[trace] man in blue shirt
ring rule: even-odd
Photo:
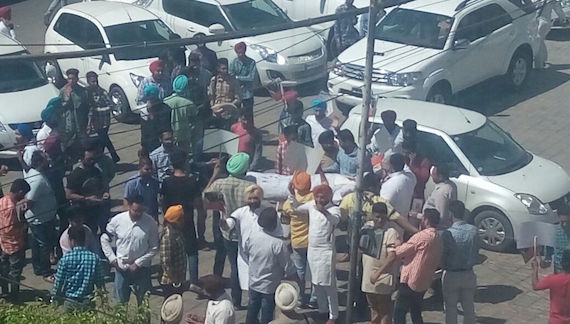
[[[337,161],[339,165],[340,170],[340,174],[351,177],[356,177],[357,173],[358,165],[358,154],[359,150],[360,150],[355,142],[353,134],[347,129],[339,130],[337,137],[339,141],[340,150],[337,155]],[[365,154],[363,166],[365,171],[363,172],[372,171],[372,168],[369,155]]]
[[[153,175],[153,163],[148,159],[143,157],[139,161],[139,172],[130,178],[125,185],[124,198],[124,204],[125,208],[128,208],[127,197],[142,196],[146,212],[156,220],[158,219],[158,196],[160,185],[158,180]]]
[[[58,264],[52,295],[59,301],[63,300],[64,309],[70,312],[87,308],[90,306],[92,296],[96,287],[100,288],[104,288],[104,281],[103,272],[99,256],[88,250],[85,246],[86,237],[85,228],[82,226],[72,226],[68,232],[72,248],[70,252],[64,255]]]
[[[477,263],[479,247],[480,245],[476,227],[465,222],[465,207],[463,203],[457,200],[454,200],[449,203],[449,211],[452,217],[453,225],[442,233],[444,246],[443,261],[444,272],[442,278],[443,295],[445,306],[445,315],[447,324],[453,324],[457,323],[457,303],[461,302],[463,310],[465,324],[475,324],[474,296],[477,285],[476,276],[472,268]]]
[[[253,111],[254,95],[256,76],[257,78],[256,62],[245,54],[247,48],[245,42],[239,42],[234,47],[237,57],[232,62],[229,70],[230,74],[236,78],[240,85],[242,104],[242,110],[253,116]]]

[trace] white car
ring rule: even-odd
[[[462,201],[470,212],[469,221],[477,226],[479,234],[486,249],[497,251],[506,251],[512,247],[521,223],[532,221],[553,223],[557,222],[556,209],[562,204],[566,204],[570,189],[570,179],[565,171],[557,164],[528,152],[507,133],[483,115],[472,111],[445,105],[412,100],[392,98],[380,98],[377,102],[377,110],[375,116],[370,118],[370,122],[381,124],[380,112],[384,109],[390,109],[396,112],[399,126],[405,119],[412,119],[417,122],[418,136],[418,149],[433,163],[446,163],[451,169],[452,180],[457,186],[458,199]],[[358,138],[360,121],[360,107],[355,107],[342,127],[349,130]],[[431,191],[433,187],[426,189],[426,197]]]
[[[325,15],[330,15],[335,13],[337,7],[345,3],[345,0],[322,0],[318,1],[296,0],[273,0],[290,18],[296,21],[319,17]],[[329,49],[333,34],[330,29],[334,24],[334,22],[328,22],[320,24],[314,25],[309,27],[324,37],[327,41],[327,46]],[[369,7],[370,1],[368,0],[354,0],[354,6],[358,8]],[[356,26],[355,27],[362,33],[360,29],[361,25],[361,15]]]
[[[35,61],[6,61],[0,63],[0,101],[3,108],[0,112],[0,158],[11,158],[17,156],[17,150],[13,148],[16,143],[14,130],[20,123],[30,123],[37,131],[42,125],[40,114],[50,99],[58,96],[59,92],[55,86],[49,82],[42,68]],[[15,55],[25,55],[29,54],[28,50],[17,41],[5,35],[0,33],[0,56]]]
[[[167,25],[156,16],[147,10],[133,5],[122,3],[96,1],[72,4],[64,7],[57,12],[45,33],[44,53],[53,53],[84,50],[129,44],[140,44],[147,42],[167,41],[174,33]],[[104,55],[67,59],[58,59],[55,64],[61,73],[70,68],[77,68],[80,72],[80,83],[86,83],[85,74],[89,71],[95,71],[99,76],[99,85],[109,91],[116,108],[114,113],[118,120],[124,120],[133,115],[133,111],[137,111],[142,107],[137,107],[136,100],[137,90],[141,80],[150,75],[149,64],[158,57],[163,49],[159,47],[150,47],[143,50],[139,48],[124,49],[109,55]]]
[[[453,94],[493,77],[505,75],[510,88],[521,89],[526,83],[539,47],[536,14],[529,14],[509,0],[424,0],[416,0],[392,9],[377,25],[372,80],[372,94],[379,96],[424,100],[441,103],[450,103]],[[340,54],[334,68],[329,75],[328,86],[330,93],[338,97],[339,109],[344,110],[360,103],[362,99],[366,42],[364,38]]]
[[[224,57],[230,60],[236,57],[233,47],[237,42],[244,41],[248,46],[247,55],[256,61],[260,82],[264,87],[277,78],[281,79],[283,86],[294,86],[325,78],[327,73],[326,66],[326,49],[322,38],[307,28],[296,28],[272,33],[208,44],[209,48],[215,51],[219,57]],[[190,37],[200,32],[207,34],[219,34],[229,31],[241,31],[282,24],[290,21],[286,14],[270,0],[139,0],[133,3],[144,7],[154,13],[173,28],[175,32],[184,37]],[[117,0],[131,2],[133,0]]]

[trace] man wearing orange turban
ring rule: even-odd
[[[309,230],[309,222],[308,215],[302,213],[298,213],[292,206],[291,202],[288,200],[283,205],[282,217],[290,219],[291,243],[293,249],[292,258],[296,269],[300,291],[305,292],[305,278],[307,271],[307,254]],[[296,199],[300,203],[307,203],[313,200],[313,194],[311,191],[311,175],[302,171],[296,171],[290,184],[290,188]],[[316,304],[316,298],[312,290],[310,302],[308,296],[303,293],[301,297],[301,301],[304,306],[308,303]]]
[[[289,196],[289,201],[296,213],[308,216],[309,222],[307,256],[307,262],[311,271],[311,280],[318,304],[319,313],[324,314],[328,313],[329,317],[327,324],[334,323],[339,316],[338,309],[338,296],[337,291],[335,265],[336,261],[335,254],[335,237],[334,233],[335,227],[340,222],[340,209],[332,205],[331,201],[333,194],[332,190],[324,180],[322,184],[314,187],[312,193],[314,197],[314,201],[302,204],[292,195]]]
[[[155,85],[160,89],[158,99],[162,101],[165,97],[171,93],[165,93],[164,89],[164,85],[162,84],[163,78],[163,61],[159,60],[154,60],[156,61],[151,62],[149,66],[150,76],[144,78],[139,76],[138,83],[138,90],[136,100],[137,105],[141,105],[145,104],[148,100],[145,95],[144,90],[147,86],[151,85]]]
[[[183,237],[181,232],[183,221],[184,211],[182,205],[173,205],[166,210],[164,217],[164,228],[160,244],[160,256],[163,273],[160,281],[166,298],[174,294],[182,294],[184,290],[181,284],[185,281],[186,269],[186,256]]]

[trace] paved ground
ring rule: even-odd
[[[527,149],[546,158],[554,160],[566,169],[570,171],[570,151],[565,144],[570,135],[570,128],[565,126],[570,116],[567,101],[570,97],[570,65],[567,54],[570,50],[570,34],[554,33],[548,43],[551,67],[547,70],[534,72],[526,90],[521,93],[506,93],[498,81],[491,81],[468,90],[458,96],[457,105],[485,113],[510,133]],[[476,298],[476,309],[479,323],[547,323],[548,305],[548,294],[543,292],[533,292],[530,286],[530,267],[522,263],[522,258],[515,254],[500,254],[481,251],[481,264],[476,267],[478,278],[478,290]],[[112,197],[122,198],[122,184],[132,172],[139,140],[138,127],[118,124],[112,127],[112,138],[118,147],[122,160],[119,166],[120,171],[114,182]],[[24,43],[42,43],[44,28],[40,18],[48,0],[29,0],[25,1],[15,1],[13,16],[16,23],[19,37]],[[264,102],[256,108],[256,122],[258,126],[269,124],[277,118],[279,109],[268,97],[256,98],[257,103]],[[197,300],[194,294],[188,292],[184,294],[185,310],[199,313],[205,310],[206,300]],[[33,276],[29,264],[24,271],[24,283],[34,288],[47,292],[52,286]],[[443,315],[438,307],[429,302],[423,315],[426,322],[443,323]],[[345,304],[347,270],[347,264],[341,264],[338,271],[341,306]],[[200,274],[210,273],[213,260],[213,252],[200,251]],[[154,323],[158,320],[158,314],[162,297],[153,294],[151,302]],[[6,187],[21,172],[13,171],[2,181]],[[317,91],[310,89],[305,91],[303,100],[308,104]],[[268,145],[264,149],[265,156],[272,159],[276,147]],[[267,128],[266,140],[270,141],[275,133],[276,127],[272,125]],[[31,290],[24,290],[27,299],[33,301],[35,294]],[[237,318],[243,320],[246,312],[240,311]],[[41,47],[32,47],[31,52],[41,52]],[[207,234],[212,236],[209,224]]]

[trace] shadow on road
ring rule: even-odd
[[[482,316],[478,316],[477,319],[477,323],[486,324],[501,324],[506,323],[506,321],[505,319],[501,319],[490,317]]]
[[[475,302],[480,303],[484,303],[497,304],[512,300],[523,291],[518,288],[513,286],[501,285],[488,285],[486,286],[478,286],[475,298]]]
[[[557,71],[564,68],[564,66],[553,66],[544,70],[533,70],[529,77],[529,84],[522,90],[517,92],[510,89],[505,83],[502,78],[495,78],[472,87],[457,94],[454,99],[453,105],[476,111],[488,116],[494,115],[500,113],[513,106],[554,89],[570,80],[570,75]]]
[[[566,41],[570,40],[570,30],[566,29],[562,29],[558,30],[551,30],[551,31],[547,36],[547,40],[556,41]]]

